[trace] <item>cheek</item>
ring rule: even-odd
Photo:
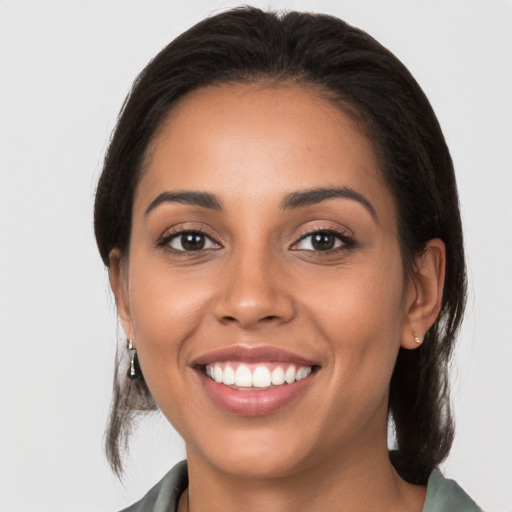
[[[392,260],[389,264],[383,261],[352,271],[342,271],[337,278],[322,280],[322,286],[317,286],[314,293],[310,293],[304,307],[308,308],[308,315],[315,320],[316,325],[322,334],[321,338],[328,341],[326,349],[331,353],[331,361],[337,381],[337,385],[357,396],[386,392],[399,348],[404,317],[402,292],[403,286],[403,269]]]
[[[130,305],[135,341],[144,375],[152,391],[165,381],[174,380],[178,368],[183,368],[188,348],[187,342],[200,329],[210,302],[210,292],[207,286],[196,286],[197,282],[189,277],[186,271],[178,273],[169,271],[165,264],[157,260],[145,259],[144,264],[138,265],[134,256],[130,272]]]
[[[402,291],[403,287],[402,269],[395,261],[389,262],[381,261],[376,264],[368,265],[358,268],[340,270],[339,275],[317,281],[317,286],[308,293],[308,302],[323,319],[322,324],[358,344],[362,344],[367,335],[382,333],[377,338],[385,337],[393,332],[398,334],[404,316]]]
[[[169,272],[162,272],[145,265],[132,273],[131,306],[135,340],[141,368],[150,391],[161,411],[185,439],[194,419],[202,415],[196,404],[187,399],[190,393],[190,382],[183,377],[191,371],[185,363],[189,350],[189,340],[198,338],[197,334],[201,327],[208,301],[208,290],[204,287],[193,286],[189,279],[175,275],[171,276]]]

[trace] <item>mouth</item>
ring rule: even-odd
[[[262,415],[277,411],[303,394],[314,381],[320,365],[289,352],[273,348],[248,348],[241,345],[208,354],[196,360],[193,365],[207,393],[216,405],[229,412],[244,415]]]
[[[299,366],[290,363],[276,362],[263,362],[255,364],[243,363],[235,361],[224,361],[205,365],[202,370],[207,377],[216,382],[240,391],[245,391],[269,389],[274,389],[280,386],[285,386],[304,379],[310,375],[317,366]]]

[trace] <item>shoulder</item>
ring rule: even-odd
[[[451,480],[445,478],[438,469],[434,469],[430,475],[428,482],[427,494],[423,512],[483,512],[478,506],[455,481]]]
[[[181,461],[170,470],[142,499],[120,512],[175,512],[181,495],[188,486],[188,474],[186,461]]]

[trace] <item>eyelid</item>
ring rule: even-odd
[[[353,247],[355,245],[355,241],[352,235],[345,230],[331,226],[327,227],[316,227],[308,229],[300,235],[296,242],[295,241],[289,249],[298,251],[301,250],[312,252],[324,253],[325,254]],[[342,242],[340,246],[324,251],[312,249],[298,249],[294,248],[302,241],[318,233],[325,233],[334,235]]]
[[[178,253],[183,252],[197,252],[210,250],[214,249],[214,250],[222,248],[222,244],[203,227],[197,227],[193,225],[186,224],[182,224],[168,229],[159,238],[156,243],[157,247],[162,248],[167,248]],[[195,251],[189,251],[177,249],[170,246],[170,242],[174,239],[185,234],[189,234],[194,233],[202,235],[218,247],[201,249]]]

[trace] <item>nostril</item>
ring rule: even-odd
[[[221,298],[214,304],[213,313],[217,320],[227,325],[238,325],[244,328],[250,328],[260,326],[267,326],[290,321],[294,316],[295,312],[292,300],[288,297],[282,295],[276,296],[251,295],[247,292],[242,293],[242,289],[236,292]]]
[[[280,317],[277,315],[268,315],[260,318],[256,320],[256,323],[268,323],[273,322],[279,320]],[[239,323],[240,321],[236,317],[232,316],[227,316],[227,315],[222,317],[222,321],[226,323]]]

